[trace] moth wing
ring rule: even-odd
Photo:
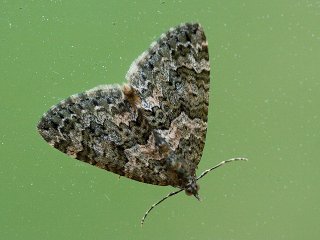
[[[37,127],[40,134],[50,145],[74,158],[137,181],[153,184],[162,185],[166,185],[170,184],[169,180],[161,172],[165,171],[160,165],[160,161],[155,161],[152,169],[149,165],[148,159],[157,160],[157,154],[155,150],[150,152],[150,145],[154,139],[151,133],[152,129],[146,119],[142,116],[140,111],[134,106],[130,98],[125,95],[122,87],[106,85],[100,86],[86,92],[74,95],[52,107],[48,112],[43,115]],[[134,148],[149,149],[136,158],[126,149],[136,149]],[[153,170],[158,167],[158,172]]]
[[[196,168],[201,158],[202,152],[204,147],[207,127],[208,103],[209,105],[210,67],[208,49],[206,38],[202,27],[197,23],[193,24],[183,24],[175,28],[171,28],[168,32],[162,35],[158,41],[153,43],[150,48],[138,57],[132,64],[126,76],[129,83],[140,100],[137,104],[144,118],[146,118],[153,130],[152,134],[156,133],[157,139],[155,148],[162,146],[167,151],[166,160],[162,163],[166,170],[166,178],[170,179],[170,185],[183,187],[190,177],[194,178]],[[132,149],[132,154],[138,155],[139,149]]]

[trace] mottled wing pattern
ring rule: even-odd
[[[118,86],[101,86],[80,94],[74,95],[54,106],[43,116],[38,125],[38,129],[43,138],[50,144],[61,151],[77,159],[141,182],[159,185],[170,185],[183,188],[195,177],[195,170],[200,160],[205,140],[207,121],[209,90],[209,61],[207,45],[204,33],[199,24],[186,24],[172,29],[166,33],[133,63],[127,75],[129,84],[122,87]]]
[[[200,160],[204,146],[207,126],[207,119],[209,99],[210,73],[210,67],[208,49],[206,38],[202,27],[197,24],[184,24],[170,30],[161,36],[159,40],[151,45],[150,49],[143,53],[131,66],[126,77],[132,87],[141,100],[138,106],[158,136],[169,149],[166,166],[168,174],[171,173],[170,185],[182,187],[187,183],[189,179],[194,177],[196,168]],[[140,155],[138,149],[135,149],[135,155]]]
[[[98,87],[83,93],[74,95],[54,106],[46,113],[43,116],[38,125],[38,129],[43,138],[51,145],[61,151],[77,159],[116,173],[120,175],[124,175],[124,166],[127,161],[126,157],[123,153],[125,148],[132,147],[133,144],[145,144],[145,137],[140,129],[148,129],[148,125],[146,122],[130,104],[125,98],[121,88],[118,86],[106,86]]]

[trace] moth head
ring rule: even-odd
[[[186,187],[184,190],[185,190],[185,192],[188,196],[192,196],[192,195],[198,199],[200,202],[200,198],[198,192],[200,188],[196,181],[197,180],[192,180]]]

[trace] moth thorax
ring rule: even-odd
[[[200,188],[198,184],[197,184],[195,180],[192,180],[186,187],[185,189],[185,193],[189,196],[193,195],[198,198],[198,192]]]
[[[135,91],[130,85],[126,84],[124,84],[122,90],[126,98],[133,107],[134,107],[138,104],[140,103],[140,99],[138,95],[137,95]]]

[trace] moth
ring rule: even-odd
[[[79,94],[72,95],[51,108],[42,117],[37,127],[40,134],[50,145],[76,159],[117,174],[140,182],[163,186],[170,185],[179,189],[171,193],[156,203],[146,212],[141,221],[142,225],[150,211],[157,205],[166,199],[184,190],[187,195],[192,195],[200,199],[198,194],[199,188],[197,181],[212,170],[226,163],[238,160],[246,160],[246,158],[234,158],[220,163],[212,168],[205,171],[197,178],[196,171],[204,148],[207,128],[210,81],[210,67],[208,45],[204,31],[199,23],[186,23],[171,29],[165,33],[133,62],[126,76],[127,83],[123,85],[102,85]]]

